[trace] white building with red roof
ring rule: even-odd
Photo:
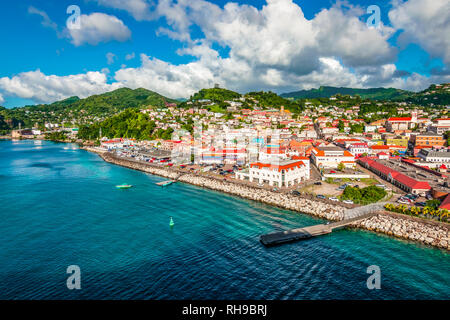
[[[386,129],[391,132],[399,130],[407,130],[413,128],[418,121],[417,114],[415,111],[411,113],[411,117],[392,117],[387,120],[386,125]]]
[[[339,164],[342,163],[346,167],[351,168],[355,168],[355,159],[354,155],[349,152],[338,147],[332,146],[328,146],[324,147],[313,147],[311,154],[311,161],[319,168],[325,168],[334,169],[338,168]]]
[[[289,187],[307,180],[310,178],[309,163],[308,165],[304,164],[306,160],[283,160],[285,161],[267,162],[259,162],[251,163],[248,170],[240,171],[236,173],[236,178],[242,180],[248,179],[251,183],[255,181],[261,184],[267,184],[271,186],[285,187]]]

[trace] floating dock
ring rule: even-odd
[[[260,236],[260,241],[263,245],[268,246],[272,246],[284,243],[292,242],[294,241],[312,238],[313,237],[331,233],[335,229],[344,227],[352,223],[357,221],[366,219],[374,215],[376,213],[368,213],[357,217],[336,222],[327,224],[321,224],[302,228],[298,228],[285,231],[271,233]]]
[[[168,181],[164,181],[156,183],[156,185],[158,185],[164,187],[172,184],[176,182],[176,180],[166,180]]]

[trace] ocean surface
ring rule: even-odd
[[[320,223],[319,219],[180,183],[163,188],[154,184],[164,179],[106,163],[96,155],[79,149],[76,145],[34,141],[0,141],[0,299],[446,299],[450,298],[450,255],[445,251],[365,231],[343,230],[309,240],[265,249],[259,242],[259,234]],[[66,268],[77,264],[81,270],[81,290],[68,290]],[[381,271],[381,290],[368,290],[366,283],[368,278],[367,267],[378,265]],[[114,186],[123,183],[135,185],[133,189],[119,190]],[[169,228],[170,216],[176,225]]]

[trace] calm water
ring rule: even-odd
[[[260,234],[286,228],[311,225],[321,221],[308,216],[278,209],[180,183],[164,188],[154,185],[163,178],[145,174],[105,163],[96,155],[77,149],[76,145],[29,141],[23,142],[2,141],[0,147],[0,299],[276,299],[448,299],[450,295],[450,255],[443,251],[367,232],[344,230],[310,240],[271,248],[264,248],[257,239]],[[81,269],[81,290],[69,291],[66,287],[66,267],[77,264]],[[378,265],[381,269],[381,290],[367,290],[368,265]],[[117,190],[114,185],[126,182],[136,186],[128,190]],[[175,220],[175,228],[169,229],[170,215]]]

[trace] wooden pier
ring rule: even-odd
[[[321,224],[302,228],[298,228],[285,231],[271,233],[260,236],[260,241],[263,245],[267,246],[271,246],[294,241],[312,238],[313,237],[331,233],[335,229],[341,228],[346,226],[354,222],[362,220],[369,218],[375,214],[374,212],[370,212],[353,218],[347,219],[340,221],[327,224]]]

